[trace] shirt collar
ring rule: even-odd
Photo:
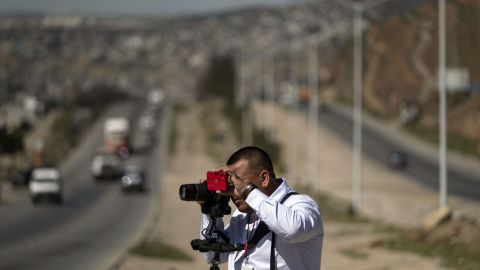
[[[286,194],[293,190],[288,186],[288,185],[284,178],[280,178],[280,179],[282,182],[277,188],[269,197],[276,200],[280,202]]]

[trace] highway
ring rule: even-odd
[[[124,115],[134,120],[140,112],[140,107],[133,104],[118,104],[108,110],[90,129],[75,152],[67,158],[60,168],[65,181],[64,206],[47,205],[43,206],[33,206],[26,191],[19,200],[0,205],[0,269],[106,269],[125,251],[146,225],[146,221],[154,208],[155,196],[160,178],[159,165],[161,163],[160,144],[156,144],[149,152],[134,154],[126,162],[144,165],[147,170],[149,192],[145,194],[123,194],[117,182],[94,183],[90,170],[91,161],[102,141],[102,124],[105,117]],[[434,190],[438,190],[438,167],[435,160],[431,160],[409,149],[404,149],[402,145],[367,125],[363,127],[363,150],[366,157],[387,166],[389,153],[394,150],[403,150],[409,155],[409,166],[398,171]],[[479,188],[480,184],[479,176],[454,168],[449,168],[449,193],[475,200],[480,200]],[[327,127],[351,145],[352,139],[352,121],[350,115],[330,107],[328,111],[319,113],[320,124]],[[159,122],[156,135],[161,140],[162,126]]]
[[[108,116],[125,116],[135,119],[140,112],[140,106],[130,103],[122,103],[109,108],[91,128],[75,151],[62,163],[60,168],[64,181],[64,202],[63,206],[47,205],[33,206],[25,189],[18,200],[0,205],[0,269],[50,269],[107,269],[139,236],[154,208],[155,196],[160,178],[159,165],[161,161],[159,142],[147,152],[134,154],[124,162],[143,165],[146,170],[148,191],[142,194],[122,194],[119,181],[109,181],[97,183],[92,179],[90,168],[92,159],[102,142],[103,120]],[[162,131],[158,123],[155,135],[159,140]],[[135,148],[135,134],[133,134],[133,143]],[[161,111],[157,115],[162,116]]]
[[[368,158],[381,164],[388,166],[388,160],[389,154],[393,151],[400,150],[406,153],[408,157],[408,166],[397,171],[406,175],[433,190],[438,190],[439,176],[438,159],[432,159],[421,154],[413,149],[407,149],[402,144],[373,128],[368,125],[363,125],[362,130],[363,144],[362,142],[363,155]],[[480,174],[459,169],[449,164],[448,173],[448,193],[474,200],[480,200]],[[351,114],[346,113],[333,107],[329,107],[328,111],[319,113],[319,119],[320,123],[332,131],[348,143],[352,145],[352,121]]]

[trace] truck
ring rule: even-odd
[[[124,117],[112,117],[105,120],[104,129],[104,148],[107,153],[113,154],[117,154],[124,158],[128,156],[131,152],[130,137],[130,123],[128,119]]]

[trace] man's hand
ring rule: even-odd
[[[234,187],[234,191],[233,196],[238,197],[242,197],[242,194],[246,187],[250,184],[248,180],[246,179],[239,178],[234,172],[232,172],[230,178],[235,188]]]
[[[225,196],[228,196],[241,197],[242,193],[245,188],[250,183],[245,179],[243,179],[237,176],[235,172],[230,170],[229,166],[224,166],[213,170],[217,172],[220,171],[224,171],[228,173],[229,175],[227,185],[227,190],[225,191],[217,191],[217,195],[218,194]]]
[[[217,190],[216,193],[223,196],[233,196],[234,190],[235,187],[230,179],[232,173],[228,167],[227,166],[223,166],[219,168],[212,170],[215,172],[219,172],[223,171],[228,173],[227,184],[227,188],[225,191]]]

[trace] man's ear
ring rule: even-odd
[[[265,188],[269,185],[269,183],[271,180],[269,173],[265,170],[261,170],[263,171],[261,172],[259,177],[260,177],[261,185],[264,189]]]

